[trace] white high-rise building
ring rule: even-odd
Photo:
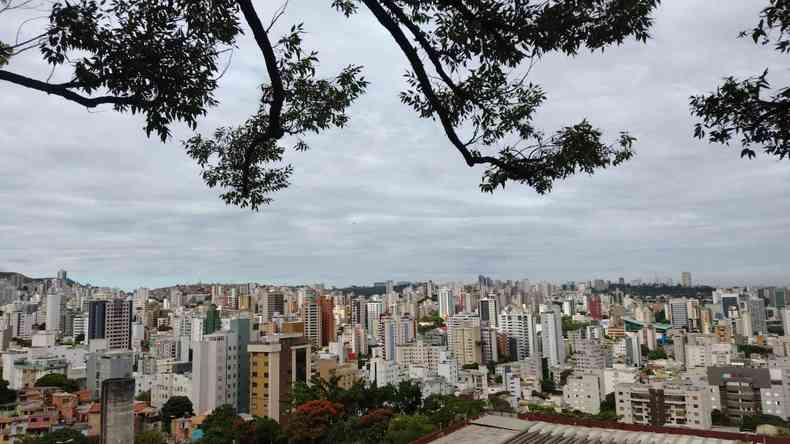
[[[790,306],[786,307],[780,311],[781,315],[782,322],[784,334],[784,336],[790,336]]]
[[[439,291],[438,295],[439,309],[439,314],[443,319],[448,319],[455,314],[455,302],[452,291],[446,287],[442,287]]]
[[[209,413],[218,407],[227,404],[236,406],[239,380],[238,374],[239,366],[238,355],[239,351],[238,334],[226,331],[220,331],[204,336],[201,341],[192,343],[193,351],[192,398],[195,413],[199,415]]]
[[[525,359],[532,354],[538,352],[536,324],[535,316],[531,314],[512,307],[508,307],[499,315],[499,325],[503,332],[516,340],[517,348],[517,356],[512,357],[517,360],[521,360]]]
[[[310,344],[315,347],[320,348],[322,343],[321,332],[322,334],[321,321],[321,308],[318,302],[317,298],[306,298],[303,309],[304,334]]]
[[[366,304],[367,310],[367,314],[366,318],[367,324],[367,330],[370,336],[374,338],[379,338],[379,321],[381,316],[384,312],[384,306],[383,302],[377,301],[371,301]]]
[[[564,340],[562,332],[561,312],[556,307],[554,309],[541,313],[542,336],[543,350],[543,356],[547,358],[550,366],[561,366],[565,361],[566,353]]]
[[[626,337],[622,339],[625,341],[625,357],[626,365],[633,367],[641,367],[642,363],[640,338],[638,333],[628,333]]]
[[[46,321],[46,330],[57,333],[62,330],[61,321],[62,314],[63,296],[60,292],[47,294]]]

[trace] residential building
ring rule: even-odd
[[[211,334],[205,335],[201,341],[192,343],[193,353],[193,383],[192,387],[193,410],[199,415],[208,413],[222,405],[229,404],[233,406],[237,406],[239,365],[238,356],[239,349],[238,335],[227,331],[219,331]]]
[[[581,372],[575,372],[568,376],[566,384],[562,387],[563,395],[563,405],[570,410],[575,410],[594,415],[600,413],[600,406],[606,396],[603,389],[603,381],[600,371],[583,371]]]
[[[86,356],[86,388],[90,390],[93,399],[100,399],[102,386],[103,381],[111,379],[123,379],[132,377],[133,363],[133,356],[131,352],[121,351],[110,351],[108,352],[99,352],[91,353]]]
[[[629,424],[640,424],[656,426],[683,427],[708,430],[712,427],[711,417],[712,409],[710,399],[705,388],[701,386],[689,385],[674,385],[657,383],[651,384],[618,384],[615,388],[616,411],[622,422]]]
[[[555,307],[553,310],[548,310],[541,313],[542,337],[543,349],[543,355],[547,358],[550,366],[558,366],[563,364],[565,360],[565,344],[562,332],[561,311]]]
[[[299,333],[285,333],[264,337],[258,341],[250,343],[247,348],[250,364],[249,386],[250,398],[249,413],[255,416],[271,418],[279,422],[282,414],[287,409],[293,384],[299,381],[309,383],[312,370],[311,365],[310,346],[305,337]]]
[[[719,388],[720,409],[722,414],[735,423],[739,423],[744,416],[757,416],[762,414],[762,397],[763,389],[771,389],[771,376],[768,368],[730,367],[707,367],[708,384]]]
[[[109,350],[132,350],[132,301],[118,299],[89,301],[88,306],[88,328],[87,341],[92,351]]]

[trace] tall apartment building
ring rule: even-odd
[[[642,363],[641,350],[641,341],[638,333],[633,333],[629,332],[623,340],[625,341],[625,362],[627,366],[634,367],[641,367]]]
[[[564,339],[562,333],[561,312],[557,308],[541,312],[542,336],[543,350],[542,355],[548,359],[549,366],[558,366],[564,363],[566,355]]]
[[[748,311],[751,315],[751,331],[749,332],[749,336],[757,335],[758,334],[765,335],[768,333],[767,328],[767,324],[765,303],[762,299],[756,298],[750,298],[747,303]]]
[[[499,316],[499,324],[501,329],[510,337],[515,339],[516,345],[516,354],[511,356],[512,359],[518,360],[522,360],[528,357],[532,353],[537,352],[537,341],[536,322],[535,317],[531,314],[512,307],[507,307]]]
[[[706,387],[691,385],[648,384],[622,383],[615,386],[616,411],[622,422],[629,424],[640,424],[656,426],[674,426],[709,430],[712,425],[711,419],[712,407],[711,401]]]
[[[790,358],[776,358],[768,361],[769,374],[771,381],[771,388],[761,388],[762,410],[763,414],[773,415],[778,416],[786,420],[790,419]]]
[[[587,369],[592,370],[605,368],[607,363],[607,351],[599,339],[585,339],[583,338],[574,340],[574,357],[576,362],[574,367],[578,369]]]
[[[320,348],[322,345],[322,318],[321,307],[316,296],[313,295],[306,298],[303,306],[302,307],[302,318],[304,325],[304,333],[307,340],[314,348]]]
[[[707,367],[708,382],[711,386],[718,387],[721,413],[735,423],[739,423],[744,416],[756,416],[762,414],[762,399],[763,389],[771,389],[771,376],[768,368],[728,367]]]
[[[367,330],[370,335],[375,338],[379,338],[379,323],[381,315],[385,313],[384,308],[383,302],[379,301],[371,301],[366,304],[367,313],[366,317],[367,325]]]
[[[250,398],[249,412],[254,416],[267,417],[279,422],[282,414],[287,409],[292,387],[298,381],[309,383],[311,372],[310,346],[303,334],[295,333],[290,333],[264,337],[261,341],[248,344],[248,349],[250,364],[249,386]]]
[[[257,291],[256,298],[258,302],[255,311],[256,313],[260,313],[265,321],[270,321],[275,314],[285,315],[285,301],[283,293],[279,292],[270,292],[260,288]]]
[[[497,300],[493,298],[489,297],[487,298],[481,298],[478,303],[478,313],[480,317],[481,326],[486,325],[493,327],[498,327],[498,319]]]
[[[693,368],[704,368],[714,366],[728,366],[732,361],[733,350],[731,344],[727,343],[708,343],[696,345],[690,343],[685,346],[685,366],[690,369]]]
[[[587,297],[588,310],[590,317],[594,320],[602,320],[602,303],[600,295],[594,294]]]
[[[86,388],[90,390],[93,399],[101,399],[101,394],[102,382],[109,379],[132,378],[133,362],[133,356],[131,352],[123,351],[111,351],[109,352],[101,352],[91,353],[86,356]]]
[[[481,340],[480,338],[481,346],[482,363],[497,362],[499,361],[499,356],[497,346],[497,332],[495,328],[489,325],[480,327]]]
[[[358,324],[363,326],[363,329],[367,324],[367,301],[364,297],[359,297],[351,301],[351,322],[353,326]]]
[[[321,324],[321,346],[328,346],[330,342],[336,341],[336,335],[334,313],[334,309],[335,305],[332,297],[325,295],[319,297],[318,301],[320,308]]]
[[[670,321],[673,328],[688,328],[689,321],[688,306],[687,300],[684,298],[677,298],[675,299],[670,299],[669,304],[669,311]]]
[[[132,332],[132,301],[117,299],[92,301],[88,302],[88,326],[87,341],[92,351],[105,350],[131,350]]]
[[[46,329],[53,332],[57,333],[62,331],[62,325],[63,294],[59,292],[51,293],[46,296]]]
[[[584,371],[572,373],[568,378],[565,385],[562,389],[563,393],[563,403],[569,410],[577,410],[594,415],[600,413],[600,405],[605,398],[603,378],[600,371]]]
[[[204,335],[202,341],[192,343],[193,353],[193,383],[192,387],[194,412],[199,415],[209,413],[219,406],[227,404],[236,406],[238,401],[239,365],[238,356],[239,352],[238,335],[228,331],[220,331],[208,335]]]
[[[453,294],[450,288],[446,287],[442,287],[438,292],[439,314],[442,318],[447,319],[455,315],[455,299]]]
[[[681,275],[681,284],[682,286],[687,288],[692,286],[692,277],[691,272],[682,272]]]

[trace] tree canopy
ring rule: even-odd
[[[189,398],[185,396],[173,396],[167,400],[161,409],[161,414],[164,430],[169,431],[172,419],[186,417],[194,415],[193,406]]]
[[[726,78],[713,94],[692,96],[690,101],[692,114],[701,120],[694,129],[695,136],[713,143],[729,144],[735,137],[742,146],[741,157],[756,157],[755,148],[782,159],[790,156],[790,86],[772,88],[768,78],[769,71],[766,69],[761,73],[745,79],[738,79],[732,76]],[[770,46],[781,54],[790,53],[790,3],[786,0],[769,0],[769,4],[761,11],[757,25],[752,29],[741,32],[739,37],[752,39],[755,44],[762,46]]]
[[[0,43],[0,75],[2,81],[61,98],[87,108],[110,106],[116,111],[143,115],[145,133],[169,140],[173,122],[184,122],[195,130],[198,120],[219,103],[215,95],[230,51],[241,44],[242,29],[248,28],[260,53],[261,85],[259,111],[237,126],[219,128],[210,135],[195,134],[183,143],[187,153],[198,163],[207,186],[218,188],[225,203],[256,209],[271,202],[273,193],[290,185],[293,167],[285,162],[286,150],[307,151],[309,135],[348,124],[350,105],[367,90],[368,83],[359,64],[350,63],[333,76],[318,77],[318,54],[303,45],[304,26],[297,22],[280,35],[274,35],[285,7],[262,2],[267,8],[259,14],[251,0],[192,1],[188,0],[84,0],[52,3],[45,28],[28,40]],[[468,167],[483,166],[480,189],[488,193],[511,182],[529,185],[541,194],[550,191],[555,181],[622,163],[632,157],[635,138],[624,131],[607,143],[601,131],[585,119],[548,132],[535,126],[536,112],[547,99],[547,92],[528,79],[532,65],[553,52],[572,56],[583,50],[597,51],[630,40],[647,41],[657,0],[590,0],[524,0],[329,0],[322,2],[350,19],[374,19],[390,36],[409,66],[400,100],[422,118],[437,121],[451,146]],[[19,54],[26,51],[39,51],[40,61],[67,79],[59,83],[32,78],[13,64]],[[0,11],[26,6],[26,0],[0,0]]]
[[[57,387],[67,392],[72,393],[81,389],[78,381],[69,379],[64,374],[56,373],[50,373],[39,378],[35,383],[35,387]]]

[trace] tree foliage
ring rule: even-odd
[[[17,391],[9,388],[9,382],[4,380],[0,380],[0,404],[8,404],[16,401],[18,397]]]
[[[288,440],[284,430],[278,423],[270,418],[255,417],[251,420],[246,420],[237,415],[234,408],[229,405],[223,405],[211,412],[200,426],[204,434],[198,444],[286,444]]]
[[[293,167],[285,162],[286,150],[308,150],[307,136],[349,123],[348,108],[369,86],[359,65],[348,64],[334,76],[318,77],[318,54],[304,47],[302,23],[294,23],[283,36],[273,37],[274,22],[283,14],[274,6],[263,12],[276,16],[270,25],[265,27],[251,0],[192,1],[188,0],[83,0],[75,2],[53,2],[44,32],[28,41],[0,44],[0,65],[13,65],[15,55],[24,50],[39,49],[42,63],[69,73],[68,81],[59,84],[38,80],[12,70],[0,70],[0,80],[62,98],[88,108],[109,104],[116,111],[143,115],[147,134],[168,140],[173,122],[181,121],[193,128],[209,108],[219,105],[215,95],[228,53],[238,45],[244,22],[255,40],[267,76],[259,88],[260,102],[257,112],[239,125],[219,128],[210,135],[195,135],[183,143],[188,154],[196,160],[209,187],[218,187],[225,203],[256,209],[271,202],[271,194],[290,185]],[[484,166],[480,190],[490,192],[511,182],[526,184],[542,194],[551,190],[555,181],[622,163],[633,155],[634,137],[623,131],[612,143],[604,142],[602,132],[585,119],[548,132],[537,128],[533,119],[548,95],[540,86],[529,81],[530,68],[543,57],[556,53],[572,56],[583,50],[599,51],[630,39],[646,42],[658,0],[524,1],[494,0],[332,0],[331,5],[349,19],[364,7],[390,36],[407,61],[406,85],[399,98],[420,117],[438,121],[450,145],[469,167]]]
[[[57,387],[67,392],[72,393],[80,390],[80,386],[78,381],[69,379],[64,374],[56,373],[50,373],[39,378],[35,383],[35,387]]]
[[[87,437],[77,430],[68,428],[63,428],[51,432],[47,432],[38,437],[27,439],[22,443],[27,444],[59,444],[63,443],[76,444],[91,444],[91,441]]]
[[[145,430],[134,434],[134,444],[166,444],[167,441],[163,433],[158,430]]]
[[[695,125],[694,136],[712,143],[730,144],[735,137],[742,146],[741,157],[755,158],[755,146],[766,153],[782,159],[790,156],[790,86],[772,88],[768,78],[768,68],[761,73],[745,79],[738,79],[732,76],[726,78],[713,94],[692,96],[690,101],[692,114],[702,120]],[[768,6],[761,11],[757,25],[751,30],[741,32],[740,37],[751,38],[755,44],[762,46],[771,46],[781,54],[787,54],[790,50],[790,3],[786,0],[770,0]]]
[[[649,351],[647,354],[648,359],[650,360],[667,359],[667,355],[665,351],[661,348],[657,348],[656,350]]]
[[[161,409],[161,414],[164,430],[169,431],[172,419],[193,416],[194,414],[192,403],[188,397],[184,396],[173,396],[167,400]]]

